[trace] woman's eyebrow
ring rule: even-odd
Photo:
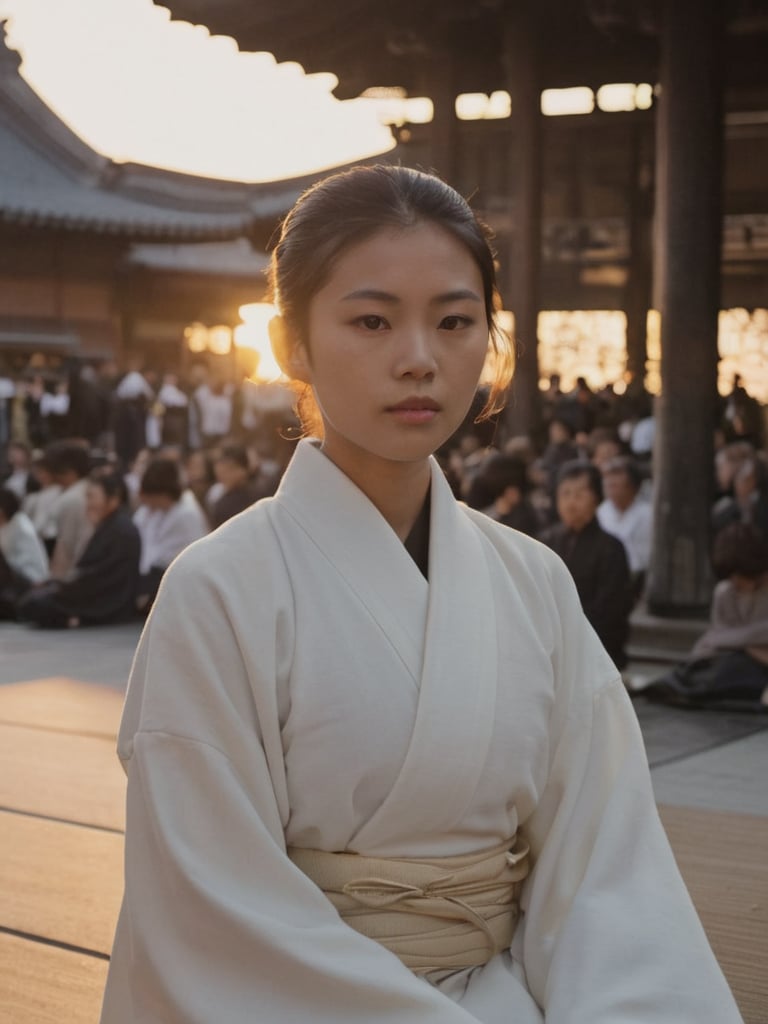
[[[434,304],[441,304],[464,300],[468,300],[482,303],[484,299],[471,289],[456,289],[439,295],[435,297],[430,301]]]
[[[396,303],[400,301],[397,297],[389,293],[377,289],[369,288],[363,288],[352,292],[342,297],[342,301],[351,301],[363,299],[392,303]]]
[[[362,299],[379,301],[393,304],[401,301],[397,296],[384,291],[372,288],[363,288],[352,292],[342,297],[342,301],[353,301]],[[430,300],[431,304],[444,304],[456,301],[467,300],[483,303],[483,299],[477,293],[470,289],[457,289],[437,295]]]

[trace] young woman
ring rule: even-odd
[[[104,1002],[103,1024],[252,1024],[498,1024],[625,1024],[735,1024],[740,1018],[678,874],[655,808],[640,733],[618,672],[585,620],[563,562],[543,546],[457,503],[432,454],[453,433],[471,404],[491,339],[498,371],[492,402],[507,381],[508,352],[494,328],[495,291],[492,255],[486,236],[463,199],[436,178],[408,169],[378,166],[333,175],[305,193],[288,216],[272,258],[272,282],[280,314],[272,323],[272,343],[284,368],[316,398],[318,439],[302,439],[277,492],[186,550],[167,572],[135,658],[118,745],[128,776],[125,891]]]

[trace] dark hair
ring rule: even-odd
[[[74,471],[80,479],[88,476],[91,468],[90,454],[88,448],[78,441],[71,441],[63,440],[50,443],[45,450],[45,454],[50,461],[51,471],[55,476],[69,471]]]
[[[90,473],[88,478],[90,483],[100,486],[107,497],[119,497],[121,506],[127,504],[128,500],[128,491],[122,474],[110,467],[100,467]]]
[[[585,478],[590,488],[599,502],[603,500],[602,480],[601,473],[597,466],[585,459],[575,459],[564,462],[557,473],[557,486],[567,480]]]
[[[608,460],[602,468],[602,472],[604,476],[610,474],[622,474],[627,476],[635,491],[639,490],[643,482],[644,477],[640,468],[634,460],[628,456],[617,456]]]
[[[0,489],[0,509],[5,517],[9,522],[19,510],[21,506],[20,500],[17,494],[9,488],[4,487]]]
[[[768,544],[755,527],[746,523],[731,523],[718,532],[714,542],[712,556],[713,569],[718,578],[723,579],[736,574],[752,579],[756,579],[768,571]]]
[[[514,487],[525,493],[529,486],[526,463],[521,457],[500,453],[493,453],[481,464],[470,487],[467,503],[471,507],[480,508],[487,507],[503,494],[508,487]]]
[[[216,457],[215,461],[226,460],[231,462],[243,469],[250,471],[250,465],[247,450],[245,446],[237,443],[230,443],[223,446]]]
[[[590,456],[593,456],[598,446],[605,443],[611,443],[616,445],[620,452],[625,452],[627,448],[614,427],[600,426],[593,429],[589,434],[587,440],[587,447]]]
[[[140,484],[140,494],[153,495],[165,495],[177,502],[181,496],[183,491],[179,466],[175,459],[160,456],[152,459],[148,464],[142,476]]]
[[[571,418],[566,413],[562,413],[553,416],[550,420],[550,426],[555,424],[559,425],[565,429],[570,439],[574,439],[576,432],[576,428]]]
[[[38,450],[33,453],[32,463],[32,467],[41,469],[49,473],[53,473],[53,463],[50,455]]]
[[[490,245],[491,232],[477,217],[467,202],[451,187],[435,176],[405,167],[380,164],[354,167],[321,180],[301,195],[282,223],[280,236],[272,252],[269,275],[272,297],[287,325],[297,339],[307,342],[309,303],[327,281],[335,262],[348,247],[358,244],[383,228],[409,228],[421,222],[433,223],[445,229],[469,251],[479,268],[483,283],[484,303],[492,347],[497,357],[496,377],[482,415],[489,416],[501,408],[505,391],[510,379],[513,359],[511,344],[497,323],[496,312],[500,306],[495,273],[494,255]]]

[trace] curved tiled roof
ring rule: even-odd
[[[274,183],[254,184],[216,180],[134,164],[118,164],[91,149],[54,114],[19,74],[20,56],[5,46],[3,26],[0,22],[0,223],[79,231],[124,237],[138,241],[183,241],[224,240],[266,231],[291,205],[300,192],[313,178],[291,179]]]

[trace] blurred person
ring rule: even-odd
[[[50,443],[45,453],[49,461],[54,481],[62,488],[62,493],[56,505],[56,540],[51,558],[50,570],[53,577],[65,579],[78,562],[93,533],[93,524],[87,512],[88,475],[92,466],[88,449],[79,441],[59,441]]]
[[[61,484],[57,483],[54,476],[54,463],[47,454],[37,451],[32,458],[31,471],[38,485],[38,489],[26,495],[22,504],[23,510],[29,517],[43,543],[49,557],[53,554],[58,528],[58,508],[63,490]]]
[[[69,422],[69,432],[71,436],[85,439],[91,447],[98,447],[110,425],[111,415],[111,404],[106,398],[100,386],[96,371],[92,365],[73,360],[69,370],[68,380],[70,399]]]
[[[154,397],[154,393],[142,369],[143,363],[141,356],[135,356],[130,359],[127,371],[117,384],[115,391],[115,401],[113,412],[114,445],[116,453],[123,467],[129,467],[140,450],[146,446],[146,419],[149,406]]]
[[[733,485],[736,472],[745,461],[754,457],[756,450],[751,443],[744,441],[739,441],[726,444],[715,452],[715,480],[718,499],[733,497]],[[716,503],[715,512],[718,508]]]
[[[209,498],[211,528],[215,529],[227,520],[248,508],[259,498],[267,495],[258,493],[253,477],[247,449],[241,444],[232,443],[224,445],[214,459],[214,473],[220,488],[213,501]]]
[[[636,601],[643,591],[652,551],[653,525],[653,507],[642,496],[643,473],[633,459],[626,456],[617,456],[602,465],[602,484],[605,497],[597,510],[597,517],[601,527],[623,543],[629,564],[633,592]]]
[[[713,570],[719,581],[714,590],[708,627],[693,647],[687,660],[642,689],[642,695],[652,701],[690,707],[727,707],[763,711],[768,709],[768,544],[763,536],[749,523],[732,523],[724,527],[714,541],[712,557]]]
[[[759,455],[753,454],[742,461],[734,471],[732,482],[732,495],[726,495],[715,504],[712,514],[712,526],[715,537],[725,527],[732,523],[738,522],[751,524],[764,538],[768,539],[768,465]]]
[[[13,402],[16,392],[16,385],[11,378],[0,371],[0,458],[2,458],[4,450],[12,435],[12,410]],[[0,469],[4,468],[0,462]]]
[[[17,493],[3,486],[0,490],[0,619],[15,619],[17,601],[34,585],[48,578],[49,567],[47,553],[30,519],[22,510]]]
[[[127,506],[127,493],[121,472],[114,470],[96,470],[87,479],[86,510],[93,533],[74,569],[65,580],[53,578],[30,589],[18,604],[18,617],[22,621],[46,628],[70,628],[128,621],[136,615],[135,602],[141,542],[138,530],[132,521]]]
[[[49,443],[64,440],[70,436],[69,421],[70,399],[68,381],[64,379],[57,379],[43,391],[40,399],[39,408],[40,417],[44,424],[44,431]]]
[[[162,407],[161,418],[161,443],[163,447],[174,446],[184,450],[187,446],[189,426],[188,421],[188,410],[189,400],[187,395],[179,385],[178,375],[174,373],[164,373],[157,397],[157,402]]]
[[[590,461],[602,471],[603,466],[610,460],[626,454],[626,449],[617,432],[614,428],[606,427],[596,427],[589,435],[587,443],[587,453]]]
[[[192,404],[195,410],[195,419],[202,447],[209,449],[221,443],[229,436],[234,424],[234,400],[232,387],[220,378],[214,378],[210,382],[206,382],[197,387],[192,396]]]
[[[210,522],[210,515],[206,500],[209,493],[216,482],[211,454],[203,449],[196,449],[189,452],[183,461],[183,476],[185,485],[195,497]]]
[[[208,533],[208,523],[194,495],[188,490],[183,489],[180,467],[176,459],[158,456],[150,460],[142,476],[139,493],[139,506],[132,517],[141,537],[141,552],[137,593],[137,609],[146,613],[153,603],[163,575],[175,557],[191,543]]]
[[[24,403],[27,425],[27,431],[30,443],[33,449],[41,448],[50,440],[46,422],[41,414],[40,405],[45,388],[43,377],[36,373],[26,383],[24,398]]]
[[[474,479],[467,501],[469,507],[478,508],[494,520],[535,538],[541,527],[539,517],[527,497],[529,486],[526,464],[521,458],[500,453],[492,453],[481,465]]]
[[[124,475],[124,479],[127,489],[129,506],[135,510],[139,504],[139,495],[142,479],[147,467],[153,458],[153,453],[147,446],[137,452],[127,471]]]
[[[557,483],[556,502],[560,522],[543,530],[538,538],[562,558],[572,575],[586,616],[619,670],[625,668],[627,661],[625,648],[629,633],[629,617],[633,602],[628,561],[622,542],[602,529],[597,517],[597,510],[602,498],[602,482],[599,470],[587,460],[573,460],[560,467]]]
[[[11,440],[6,447],[6,458],[8,466],[8,471],[1,485],[15,492],[19,499],[23,500],[25,496],[40,488],[31,469],[31,453],[27,444],[16,440]]]

